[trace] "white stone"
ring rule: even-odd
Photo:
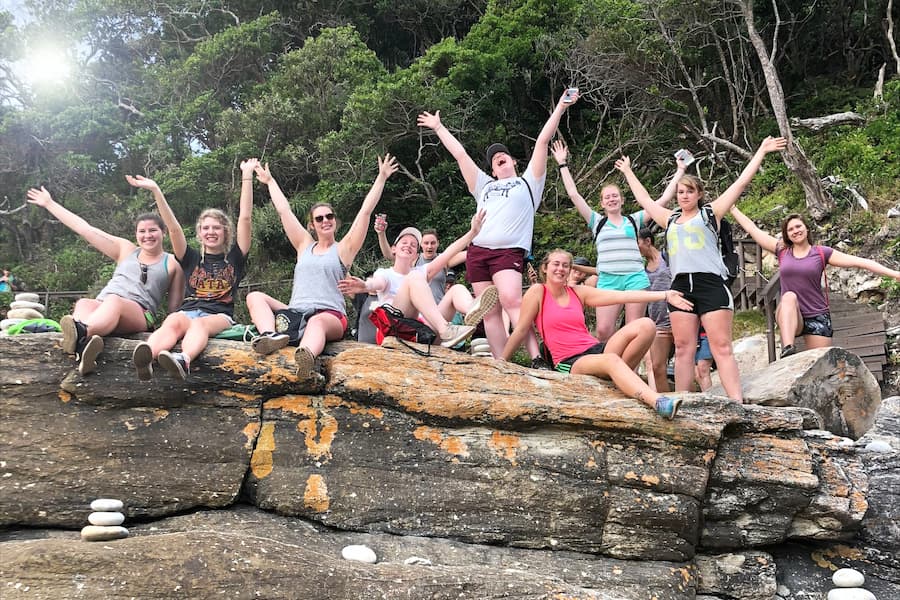
[[[21,293],[16,293],[14,299],[18,302],[39,302],[40,298],[38,294],[34,293],[24,292],[19,292]]]
[[[81,538],[85,541],[106,541],[120,539],[128,537],[129,531],[125,527],[117,526],[102,526],[88,525],[81,529]]]
[[[28,319],[39,319],[45,317],[42,313],[36,310],[29,308],[20,308],[16,309],[10,309],[7,313],[7,318]]]
[[[855,588],[864,586],[865,580],[864,575],[860,572],[854,569],[848,568],[840,568],[832,575],[832,580],[835,586],[839,588]]]
[[[856,587],[854,588],[838,588],[830,590],[827,596],[827,600],[877,600],[875,596],[869,591],[863,588]]]
[[[14,325],[25,321],[27,319],[15,318],[7,318],[0,321],[0,330],[5,331]]]
[[[478,353],[490,352],[490,346],[487,344],[481,344],[477,345],[472,345],[471,350],[473,354]]]
[[[865,450],[869,452],[888,453],[892,451],[892,447],[889,443],[882,440],[875,440],[870,442],[865,446]]]
[[[404,560],[404,564],[409,565],[413,565],[432,566],[433,563],[429,559],[415,556],[412,556]]]
[[[91,502],[90,507],[92,511],[99,512],[121,512],[125,506],[121,501],[116,499],[100,498]]]
[[[98,526],[112,526],[121,525],[124,521],[124,514],[120,512],[97,511],[99,512],[93,512],[89,515],[88,520],[90,524]]]
[[[783,585],[778,585],[776,591],[777,595],[787,599],[791,594],[791,590],[787,586]]]
[[[24,309],[28,308],[44,313],[46,310],[45,306],[41,303],[28,301],[15,301],[9,304],[10,309]]]
[[[374,551],[365,545],[348,545],[342,549],[341,553],[343,558],[347,560],[369,563],[373,564],[377,562],[377,557]]]

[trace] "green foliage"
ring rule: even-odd
[[[767,329],[765,312],[757,309],[741,311],[735,311],[733,323],[733,338],[735,339],[760,334],[765,334]]]

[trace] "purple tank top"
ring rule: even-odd
[[[797,296],[801,315],[806,318],[829,313],[828,301],[822,287],[822,277],[825,267],[833,252],[832,248],[825,246],[812,246],[805,257],[798,258],[793,255],[791,248],[787,247],[780,249],[778,256],[780,276],[781,293],[794,292]]]

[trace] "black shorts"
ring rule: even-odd
[[[689,310],[682,310],[669,303],[668,306],[670,313],[679,311],[701,315],[718,310],[734,310],[733,296],[725,282],[719,275],[708,273],[684,273],[676,276],[673,280],[671,289],[681,292],[685,298],[693,303],[693,308]]]
[[[603,343],[598,343],[588,348],[584,351],[578,354],[565,358],[558,363],[555,368],[558,371],[567,373],[571,372],[571,368],[577,360],[586,355],[602,354],[604,352],[606,343],[602,342]]]
[[[818,315],[803,319],[803,327],[800,335],[813,335],[827,337],[833,337],[833,331],[830,313]]]

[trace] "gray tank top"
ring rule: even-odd
[[[666,232],[669,266],[673,277],[688,273],[709,273],[721,276],[723,280],[727,278],[727,271],[724,264],[719,247],[719,242],[716,235],[704,221],[702,214],[698,212],[694,217],[684,223],[673,222]]]
[[[146,310],[152,313],[156,312],[169,287],[169,277],[167,267],[169,253],[164,253],[163,258],[155,263],[146,265],[147,269],[146,283],[141,283],[142,269],[141,264],[138,259],[140,248],[135,251],[118,264],[110,280],[97,296],[98,301],[109,295],[116,295],[136,302]]]
[[[338,289],[338,282],[345,276],[346,270],[339,257],[337,243],[333,244],[325,254],[317,255],[312,251],[318,244],[314,243],[307,247],[295,265],[292,294],[289,304],[289,308],[303,312],[314,310],[334,310],[346,315],[344,298]]]

